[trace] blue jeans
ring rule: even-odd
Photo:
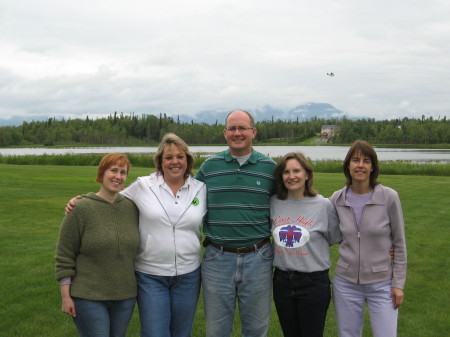
[[[138,305],[141,323],[141,337],[190,337],[194,319],[200,290],[201,278],[201,271],[200,267],[192,272],[186,274],[175,276],[159,276],[137,272],[136,274],[138,289]]]
[[[77,316],[73,319],[80,337],[90,337],[94,336],[105,337],[125,337],[129,322],[131,318],[134,308],[136,302],[136,298],[132,298],[124,300],[104,301],[95,301],[73,297]]]
[[[238,301],[243,337],[263,337],[267,336],[271,310],[273,246],[269,243],[254,252],[240,254],[225,252],[210,245],[205,248],[202,266],[202,278],[203,296],[206,319],[206,336],[211,337],[228,337],[232,334],[236,305],[236,300]]]
[[[275,268],[273,283],[274,300],[284,337],[322,337],[323,333],[328,309],[331,298],[330,280],[327,270],[309,273],[293,272],[285,272]]]

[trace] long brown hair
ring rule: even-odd
[[[275,181],[275,189],[277,196],[280,200],[286,200],[288,195],[288,191],[284,184],[283,179],[283,172],[286,167],[287,161],[293,159],[297,160],[306,172],[308,177],[308,178],[305,182],[304,196],[308,196],[311,197],[317,195],[317,193],[313,187],[314,174],[313,173],[313,167],[302,153],[298,152],[290,152],[283,157],[276,167],[274,173]]]

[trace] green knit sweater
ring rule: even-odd
[[[99,197],[94,193],[90,192],[81,199],[76,201],[76,206],[72,212],[66,215],[61,225],[56,251],[56,277],[58,281],[68,277],[72,277],[72,283],[70,289],[71,296],[92,300],[122,300],[137,296],[137,291],[134,267],[134,263],[139,243],[138,221],[139,217],[138,211],[133,202],[118,194],[116,201],[112,204]]]

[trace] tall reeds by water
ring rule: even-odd
[[[442,176],[450,176],[450,164],[446,164],[431,162],[416,163],[411,161],[380,161],[380,175],[419,175]],[[336,161],[326,160],[324,161],[316,161],[312,162],[315,171],[323,173],[343,173],[342,161]]]
[[[78,154],[48,155],[42,155],[4,156],[0,155],[0,163],[4,164],[27,165],[52,165],[75,166],[97,166],[104,154]],[[419,175],[442,176],[450,176],[450,164],[430,162],[425,162],[417,163],[410,161],[380,161],[380,174],[393,175]],[[342,173],[342,161],[332,160],[325,160],[321,161],[313,161],[312,164],[316,172],[327,173]],[[147,154],[139,154],[127,153],[128,156],[133,166],[154,169],[153,155]],[[198,169],[203,162],[207,159],[207,156],[195,154],[195,158],[194,169]],[[272,158],[277,162],[281,158]]]

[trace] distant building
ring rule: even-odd
[[[321,130],[321,136],[322,138],[327,140],[328,141],[333,137],[336,135],[338,129],[336,125],[322,125]]]

